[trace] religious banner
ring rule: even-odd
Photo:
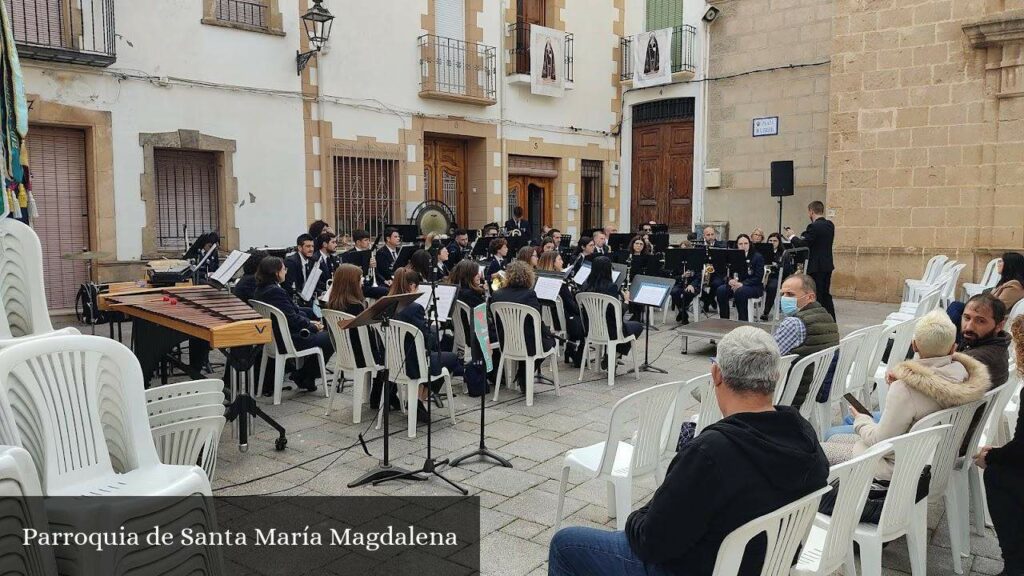
[[[531,93],[544,96],[562,97],[564,93],[565,72],[564,65],[564,50],[565,32],[533,24],[530,28]]]
[[[633,37],[632,48],[633,82],[635,87],[646,87],[670,83],[672,78],[672,69],[671,54],[673,28],[665,28],[657,30],[640,33]]]

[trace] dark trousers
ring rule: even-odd
[[[763,314],[766,315],[770,314],[774,307],[776,296],[780,281],[778,273],[771,275],[768,280],[765,293],[765,305]]]
[[[730,312],[729,299],[735,299],[738,316],[739,321],[749,321],[747,308],[748,300],[759,298],[763,292],[761,288],[748,286],[742,286],[734,292],[728,284],[722,284],[717,291],[716,296],[718,303],[720,317],[724,319],[730,319]]]
[[[696,288],[693,293],[685,291],[688,285],[677,283],[673,288],[670,295],[674,305],[679,312],[683,321],[688,323],[689,319],[689,309],[693,300],[697,295]]]
[[[814,280],[816,287],[816,299],[832,316],[834,320],[836,317],[833,300],[830,290],[832,271],[825,272],[816,272],[808,274]]]
[[[325,364],[326,366],[334,351],[333,345],[330,339],[329,331],[326,329],[316,333],[312,333],[306,337],[302,337],[301,334],[295,333],[292,337],[296,350],[304,350],[315,347],[321,348],[323,353]],[[327,375],[321,375],[319,364],[314,357],[306,357],[302,359],[302,367],[296,370],[296,378],[300,380],[313,379]]]
[[[640,322],[634,321],[623,321],[623,331],[626,336],[632,335],[638,337],[643,332],[644,326]],[[616,348],[617,354],[628,354],[633,343],[626,343],[624,344],[619,344]]]
[[[989,508],[1002,552],[1006,574],[1018,574],[1024,571],[1024,470],[1011,468],[1004,466],[989,466],[984,472],[984,480]]]

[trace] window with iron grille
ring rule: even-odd
[[[218,166],[216,153],[170,149],[155,149],[154,154],[156,181],[156,209],[157,244],[158,250],[179,251],[187,250],[185,235],[192,239],[201,234],[219,230],[219,205]]]
[[[602,182],[602,165],[601,161],[583,160],[581,170],[583,196],[582,201],[582,214],[581,221],[583,230],[602,226],[603,197]]]
[[[335,230],[349,233],[357,229],[365,229],[375,236],[383,230],[384,224],[396,222],[397,206],[399,196],[398,181],[398,171],[399,163],[397,159],[350,156],[335,156],[334,161],[335,187],[334,192],[335,214]]]
[[[663,122],[673,120],[693,119],[695,114],[695,98],[675,98],[649,102],[633,106],[633,125],[648,123]]]
[[[259,28],[268,28],[268,9],[267,0],[215,0],[215,16],[218,20],[242,24]]]

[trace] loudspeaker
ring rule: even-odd
[[[773,161],[771,164],[771,197],[777,197],[792,196],[794,193],[794,161]]]

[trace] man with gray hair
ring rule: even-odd
[[[714,392],[724,419],[710,425],[676,454],[668,469],[667,476],[648,504],[629,515],[624,532],[578,527],[563,528],[554,536],[549,549],[549,575],[688,575],[712,573],[720,545],[729,532],[748,522],[825,486],[829,468],[811,425],[792,407],[772,405],[780,358],[778,348],[769,334],[757,328],[747,326],[735,329],[718,342],[718,357],[711,369]],[[746,549],[739,574],[759,574],[764,560],[766,540],[760,535]]]

